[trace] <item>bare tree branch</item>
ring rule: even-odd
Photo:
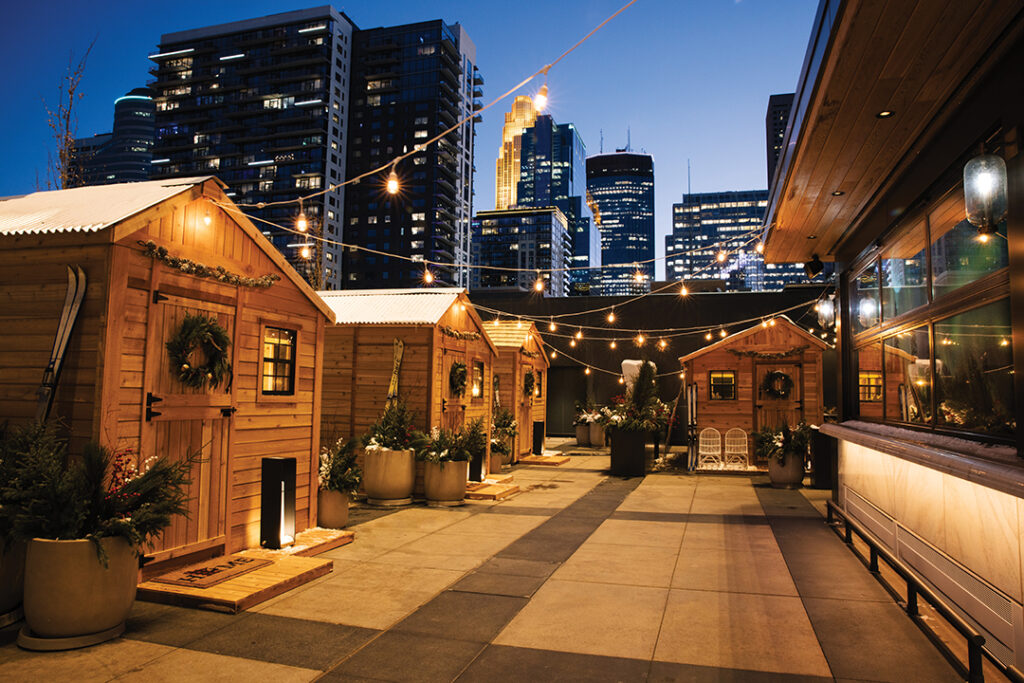
[[[48,156],[48,174],[46,185],[48,189],[65,189],[82,184],[81,169],[74,159],[74,142],[77,129],[77,118],[75,102],[84,96],[78,90],[84,72],[87,59],[96,41],[95,38],[76,65],[73,53],[69,57],[68,71],[58,85],[58,102],[56,110],[50,109],[44,102],[48,123],[55,143],[56,153],[51,151]]]

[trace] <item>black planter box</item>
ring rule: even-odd
[[[648,473],[647,452],[646,445],[651,436],[649,432],[627,431],[612,429],[611,434],[611,460],[610,473],[615,476],[643,476]]]

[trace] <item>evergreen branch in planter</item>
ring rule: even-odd
[[[320,490],[352,494],[358,490],[362,479],[362,473],[356,462],[356,450],[359,440],[355,438],[347,439],[341,438],[329,447],[324,447],[320,454],[318,480]]]

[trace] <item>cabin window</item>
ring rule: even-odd
[[[471,390],[471,396],[474,398],[480,398],[483,396],[484,388],[484,378],[485,368],[483,362],[475,361],[473,364],[473,370]]]
[[[536,375],[537,379],[536,380],[534,394],[538,398],[542,396],[543,389],[543,371],[537,370]]]
[[[873,371],[861,371],[859,374],[858,384],[859,402],[869,402],[873,403],[882,401],[882,373]]]
[[[263,349],[262,393],[266,395],[291,395],[295,394],[294,387],[297,340],[297,331],[271,327],[266,327],[264,332]]]
[[[735,371],[711,371],[709,381],[709,398],[712,400],[732,400],[736,399],[736,375]]]

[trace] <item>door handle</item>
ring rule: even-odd
[[[233,406],[221,408],[221,415],[226,418],[230,418],[233,414],[233,413],[237,412],[237,408]]]

